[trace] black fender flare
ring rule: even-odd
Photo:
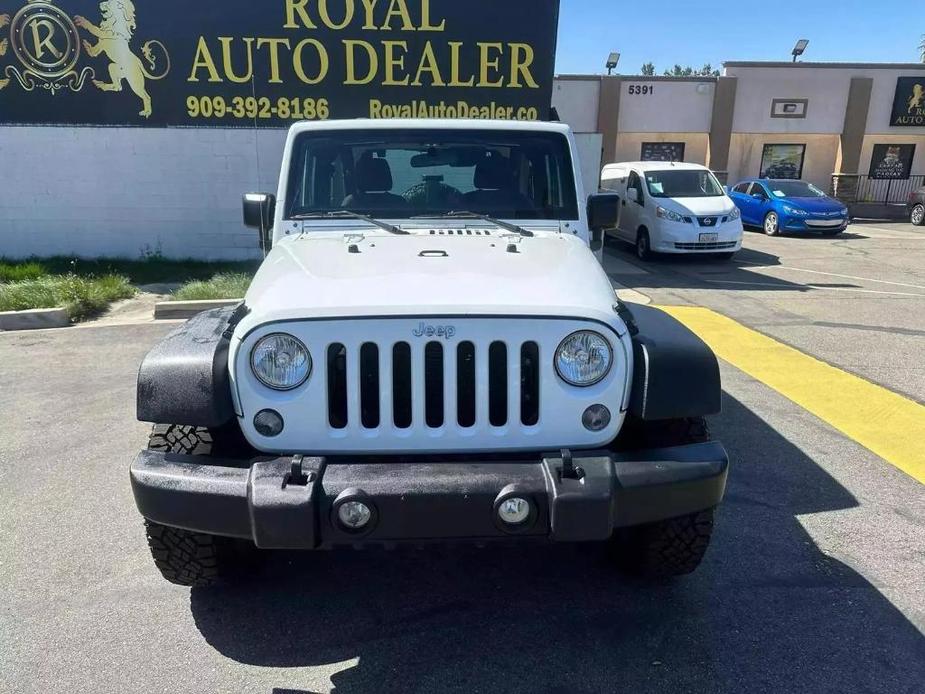
[[[676,419],[720,413],[722,391],[718,361],[712,350],[696,335],[673,317],[656,308],[637,304],[622,304],[620,312],[627,324],[632,338],[634,361],[629,409],[631,415],[644,420]]]
[[[235,415],[232,399],[228,363],[228,351],[234,327],[248,310],[242,305],[205,311],[195,316],[169,334],[149,351],[139,369],[137,384],[137,418],[141,421],[166,424],[176,424],[217,428],[229,422]]]

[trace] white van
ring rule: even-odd
[[[617,227],[607,232],[634,245],[639,259],[648,259],[652,253],[708,253],[730,260],[741,247],[743,234],[740,212],[711,171],[702,165],[686,163],[657,162],[610,163],[604,167],[601,176],[601,189],[618,193],[621,199]]]

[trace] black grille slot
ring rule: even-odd
[[[360,350],[360,393],[361,419],[363,427],[369,429],[379,428],[380,423],[380,410],[379,393],[380,387],[379,350],[377,345],[372,343],[364,343]]]
[[[394,345],[392,357],[393,411],[393,421],[396,427],[403,429],[409,428],[412,423],[412,393],[411,370],[411,350],[409,344],[405,342],[400,342]]]
[[[424,359],[425,411],[425,420],[429,428],[440,428],[444,422],[444,360],[443,345],[438,342],[429,342],[425,347]]]
[[[507,348],[504,343],[496,341],[491,343],[489,350],[489,420],[492,426],[504,426],[507,422],[507,407],[508,403],[507,380]]]
[[[524,425],[531,426],[537,424],[539,419],[539,348],[536,342],[527,342],[522,345],[520,357],[521,373],[521,393],[520,397],[521,421]]]
[[[347,354],[344,345],[336,343],[329,346],[327,352],[328,415],[330,426],[336,429],[343,429],[347,426],[348,420],[347,371]]]
[[[473,343],[466,341],[459,344],[457,348],[457,420],[459,425],[466,428],[474,426],[476,419],[476,372],[475,349]]]

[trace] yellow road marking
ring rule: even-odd
[[[925,407],[894,392],[839,369],[746,327],[727,317],[702,307],[661,306],[660,308],[679,320],[706,342],[720,358],[772,388],[921,483],[925,483]]]

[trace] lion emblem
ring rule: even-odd
[[[149,117],[152,112],[151,98],[146,89],[146,80],[159,80],[166,76],[170,69],[169,57],[165,47],[158,41],[149,41],[142,45],[141,52],[148,64],[147,69],[141,59],[131,51],[130,42],[136,29],[135,8],[132,0],[105,0],[99,4],[102,20],[98,27],[80,15],[74,18],[75,24],[97,38],[95,45],[84,39],[83,46],[89,56],[96,57],[103,53],[110,61],[109,70],[110,82],[93,79],[94,85],[104,91],[121,91],[123,80],[127,82],[132,91],[142,102],[141,116]],[[155,74],[156,62],[153,48],[156,46],[162,51],[166,62],[162,72]]]
[[[921,84],[915,84],[912,91],[912,95],[909,100],[908,107],[908,113],[913,113],[914,110],[920,108],[925,108],[925,87]]]
[[[0,39],[0,57],[4,56],[8,49],[8,39]],[[10,18],[8,14],[0,14],[0,29],[6,26],[10,23]],[[0,90],[7,86],[10,80],[8,79],[0,79]]]

